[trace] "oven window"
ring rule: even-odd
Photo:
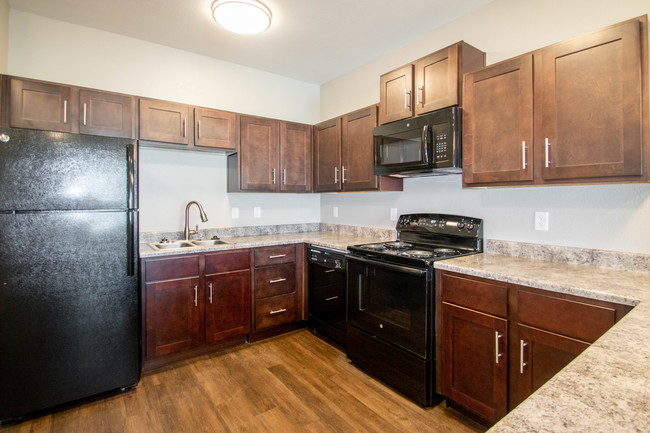
[[[348,319],[349,323],[383,339],[423,357],[426,357],[430,316],[430,295],[426,275],[417,276],[407,272],[401,272],[393,268],[385,268],[380,265],[370,265],[348,260]]]
[[[417,163],[423,160],[422,151],[421,138],[418,131],[410,131],[395,135],[380,137],[379,148],[380,164],[385,165],[398,164]]]

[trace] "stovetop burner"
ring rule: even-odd
[[[408,250],[404,252],[404,254],[411,257],[420,258],[431,258],[435,256],[434,252],[422,250]]]
[[[399,250],[411,248],[413,245],[409,243],[400,241],[398,240],[399,241],[387,242],[383,244],[386,248],[390,249]]]
[[[459,254],[459,253],[456,249],[448,248],[434,248],[434,253],[439,256],[451,256]]]

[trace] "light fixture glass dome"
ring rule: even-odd
[[[215,0],[212,5],[212,13],[215,20],[222,27],[232,32],[240,34],[255,34],[260,33],[269,28],[272,16],[269,8],[257,0]]]

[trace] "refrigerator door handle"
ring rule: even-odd
[[[127,145],[127,209],[136,209],[138,208],[136,187],[138,174],[137,172],[138,162],[138,148],[137,142]]]
[[[135,264],[136,256],[135,247],[136,225],[136,221],[135,221],[137,213],[136,211],[127,211],[126,216],[127,214],[127,276],[135,276]]]

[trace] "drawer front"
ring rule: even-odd
[[[593,342],[615,324],[616,318],[616,311],[614,306],[600,306],[587,303],[580,300],[565,299],[553,296],[520,290],[518,296],[518,322],[534,327],[589,342]]]
[[[250,249],[244,249],[242,250],[235,250],[206,254],[205,257],[205,274],[211,274],[229,272],[250,269]]]
[[[171,258],[149,259],[145,260],[145,281],[157,281],[199,276],[199,255],[186,256]]]
[[[284,264],[282,265],[272,266],[261,268],[255,270],[255,283],[254,287],[256,299],[295,292],[295,264]]]
[[[469,278],[444,272],[442,274],[442,291],[441,296],[443,301],[451,303],[501,317],[507,317],[507,303],[508,289],[506,285],[499,284],[498,282],[488,282],[484,280]]]
[[[254,261],[255,267],[265,266],[286,263],[291,263],[295,262],[295,255],[296,245],[283,245],[281,246],[273,246],[254,249]]]
[[[258,331],[267,328],[288,324],[295,322],[297,317],[296,298],[295,293],[282,295],[263,299],[255,301],[255,330]]]

